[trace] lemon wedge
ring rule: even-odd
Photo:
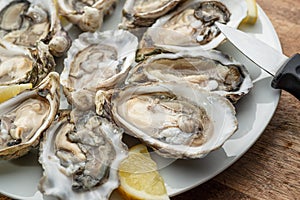
[[[141,144],[130,148],[128,158],[121,163],[119,168],[120,186],[118,189],[123,198],[127,200],[140,200],[144,199],[151,200],[165,200],[169,199],[164,183],[163,179],[158,172],[156,163],[152,160],[146,146]]]
[[[247,15],[243,21],[242,20],[242,24],[250,24],[252,25],[256,23],[258,16],[258,12],[257,7],[256,0],[246,0],[248,9],[247,14]]]
[[[0,103],[1,103],[15,96],[23,91],[27,89],[31,89],[32,88],[32,84],[30,83],[26,83],[28,84],[22,84],[6,86],[0,86]]]

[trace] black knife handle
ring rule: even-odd
[[[281,89],[285,90],[290,93],[294,96],[299,100],[300,100],[300,54],[297,53],[287,60],[287,62],[279,69],[274,78],[272,81],[272,87],[276,89]]]

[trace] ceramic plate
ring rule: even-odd
[[[159,166],[160,172],[166,182],[168,193],[171,197],[188,190],[201,184],[215,176],[230,166],[250,148],[259,137],[266,127],[273,115],[278,103],[280,96],[280,92],[271,88],[271,77],[262,71],[234,48],[230,43],[226,42],[219,47],[219,49],[235,58],[246,66],[250,73],[254,84],[254,87],[248,95],[241,99],[236,106],[239,125],[238,131],[228,140],[224,144],[221,148],[207,155],[205,158],[193,160],[176,160],[162,158],[153,153],[152,154],[153,159],[155,159]],[[37,152],[33,152],[22,158],[11,161],[0,161],[0,193],[16,199],[31,200],[43,200],[42,195],[37,191],[37,186],[42,173],[42,169],[38,162]],[[259,17],[257,23],[253,26],[243,26],[239,28],[247,32],[264,41],[275,48],[281,51],[280,43],[276,33],[270,21],[261,8],[259,7],[258,11]],[[105,19],[103,30],[112,29],[116,29],[121,17],[121,13],[122,3],[119,3],[116,11],[113,16]],[[111,199],[120,199],[114,195]]]

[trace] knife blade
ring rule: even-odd
[[[276,89],[281,89],[285,90],[295,96],[300,101],[300,54],[298,53],[289,58],[272,47],[254,37],[253,37],[248,34],[234,28],[225,25],[220,23],[215,23],[220,30],[225,36],[237,49],[258,66],[265,71],[270,74],[273,78],[271,86]]]

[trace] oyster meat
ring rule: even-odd
[[[166,157],[181,158],[199,158],[204,156],[211,151],[221,146],[229,136],[230,136],[237,130],[237,120],[235,116],[235,110],[231,103],[225,98],[219,95],[210,93],[193,85],[181,83],[166,83],[157,82],[144,85],[127,86],[121,90],[114,92],[111,96],[106,92],[101,90],[97,92],[96,98],[97,113],[106,116],[105,105],[110,103],[113,120],[129,134],[141,140],[154,149],[161,155]]]
[[[155,24],[152,25],[143,36],[140,47],[139,57],[141,57],[145,54],[150,54],[155,49],[160,49],[173,52],[176,52],[180,50],[194,48],[202,50],[208,50],[216,47],[226,38],[220,32],[218,28],[216,27],[215,22],[226,24],[229,26],[237,28],[240,23],[247,16],[247,8],[246,1],[234,0],[216,0],[212,1],[198,0],[192,0],[183,4],[174,11],[167,15],[158,19]]]
[[[131,29],[141,27],[148,27],[152,25],[156,20],[158,18],[164,15],[177,6],[180,2],[184,2],[186,0],[130,0],[126,0],[126,1],[123,8],[123,17],[122,24],[120,24],[120,27],[124,29]]]
[[[68,99],[68,101],[74,103],[72,95],[78,91],[85,90],[93,91],[95,95],[97,90],[101,88],[110,89],[121,83],[126,77],[132,63],[134,62],[136,49],[138,44],[136,37],[130,33],[124,30],[113,30],[115,31],[96,32],[92,33],[90,32],[82,33],[73,43],[64,62],[64,69],[61,75],[61,83],[64,87],[64,91]]]
[[[60,86],[59,81],[59,75],[55,72],[51,72],[37,87],[32,90],[25,91],[13,98],[1,104],[0,105],[0,158],[5,159],[11,159],[19,157],[26,154],[29,150],[37,145],[42,134],[51,124],[54,119],[59,107],[59,99],[60,95],[59,90]]]
[[[55,62],[53,56],[49,52],[47,46],[42,42],[37,44],[37,48],[33,50],[29,50],[29,49],[14,45],[4,40],[0,40],[0,85],[7,85],[23,83],[31,83],[34,85],[38,84],[44,78],[55,68]]]
[[[144,61],[139,63],[131,70],[125,84],[142,83],[146,83],[150,81],[171,82],[180,82],[194,84],[204,89],[221,95],[226,97],[235,103],[243,96],[249,92],[253,85],[249,74],[244,66],[226,55],[216,50],[206,51],[202,51],[198,50],[196,51],[190,50],[192,51],[185,51],[174,54],[166,53],[150,56]]]
[[[0,37],[4,39],[17,45],[28,47],[36,47],[37,41],[42,41],[48,45],[51,53],[55,56],[61,56],[67,51],[70,46],[71,42],[66,32],[62,28],[60,21],[57,15],[55,6],[52,0],[46,0],[42,1],[36,0],[8,0],[0,2]]]
[[[112,191],[118,187],[119,183],[117,171],[120,163],[127,155],[127,148],[121,141],[123,131],[105,119],[98,117],[94,111],[89,112],[79,113],[72,115],[80,116],[75,120],[66,112],[62,112],[60,116],[47,131],[46,136],[41,144],[39,161],[44,169],[43,176],[39,185],[39,189],[45,196],[52,196],[66,200],[84,200],[88,199],[91,200],[108,199]]]
[[[111,13],[114,9],[116,2],[116,0],[57,0],[57,2],[59,9],[59,13],[72,23],[76,25],[83,31],[89,31],[93,32],[101,28],[103,21],[104,16]]]

